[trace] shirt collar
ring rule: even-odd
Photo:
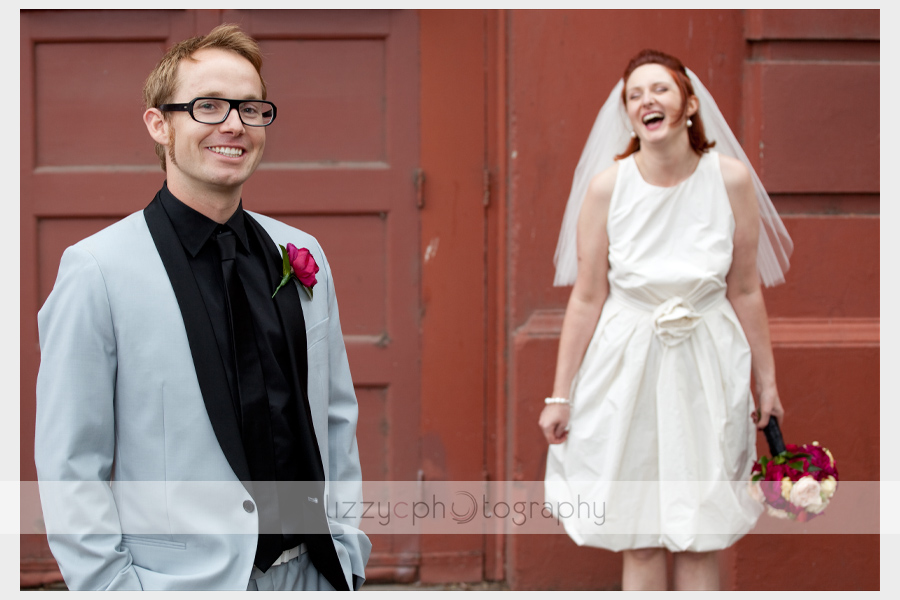
[[[245,254],[249,254],[249,243],[244,218],[244,213],[241,202],[234,213],[225,224],[221,225],[185,204],[173,195],[164,183],[160,196],[163,206],[171,221],[178,237],[185,249],[195,258],[203,246],[215,232],[221,229],[231,229],[236,235],[239,242],[238,249]]]

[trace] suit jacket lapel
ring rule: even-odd
[[[307,481],[325,481],[322,459],[314,430],[308,395],[308,367],[306,329],[300,294],[295,282],[291,282],[280,290],[274,299],[283,328],[291,363],[294,367],[292,371],[292,384],[296,397],[301,405],[300,419],[301,449],[304,456],[316,457],[314,461],[308,461]],[[270,254],[270,272],[272,281],[279,282],[282,277],[282,259],[279,247],[257,221],[245,213],[247,221],[256,232],[260,241]]]
[[[321,503],[304,505],[309,508],[304,518],[313,521],[305,526],[305,531],[329,531],[325,507],[324,486],[325,477],[321,455],[314,428],[308,395],[308,367],[306,329],[300,292],[296,284],[292,282],[280,290],[274,298],[285,335],[291,363],[295,367],[292,371],[292,386],[302,409],[298,411],[299,419],[299,439],[295,441],[299,445],[301,456],[308,457],[302,466],[307,484],[322,482],[313,493],[321,499]],[[304,535],[310,550],[310,558],[315,566],[337,590],[350,590],[330,534],[312,534]],[[270,264],[271,280],[277,283],[282,279],[282,257],[278,245],[273,241],[264,228],[249,215],[245,213],[248,223],[253,227],[264,247],[270,248],[271,257]]]
[[[225,371],[218,351],[215,337],[205,305],[184,253],[183,248],[157,196],[144,211],[144,216],[156,247],[167,273],[180,308],[202,397],[215,435],[228,462],[237,477],[248,487],[251,477],[244,451]]]

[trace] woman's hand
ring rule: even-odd
[[[551,404],[545,406],[539,419],[539,426],[549,444],[557,444],[561,443],[567,439],[568,431],[567,429],[570,415],[570,407],[566,404]]]
[[[776,388],[773,386],[761,390],[759,394],[759,410],[756,414],[757,428],[762,429],[767,426],[770,416],[775,417],[780,425],[784,423],[784,411]]]

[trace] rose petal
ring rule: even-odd
[[[302,248],[297,251],[295,258],[291,260],[291,265],[297,278],[302,284],[308,288],[312,288],[317,282],[315,275],[319,270],[319,268],[311,254],[306,248]]]

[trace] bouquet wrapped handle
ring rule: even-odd
[[[772,458],[786,451],[786,449],[777,420],[774,416],[770,416],[767,426],[763,430],[767,440]]]

